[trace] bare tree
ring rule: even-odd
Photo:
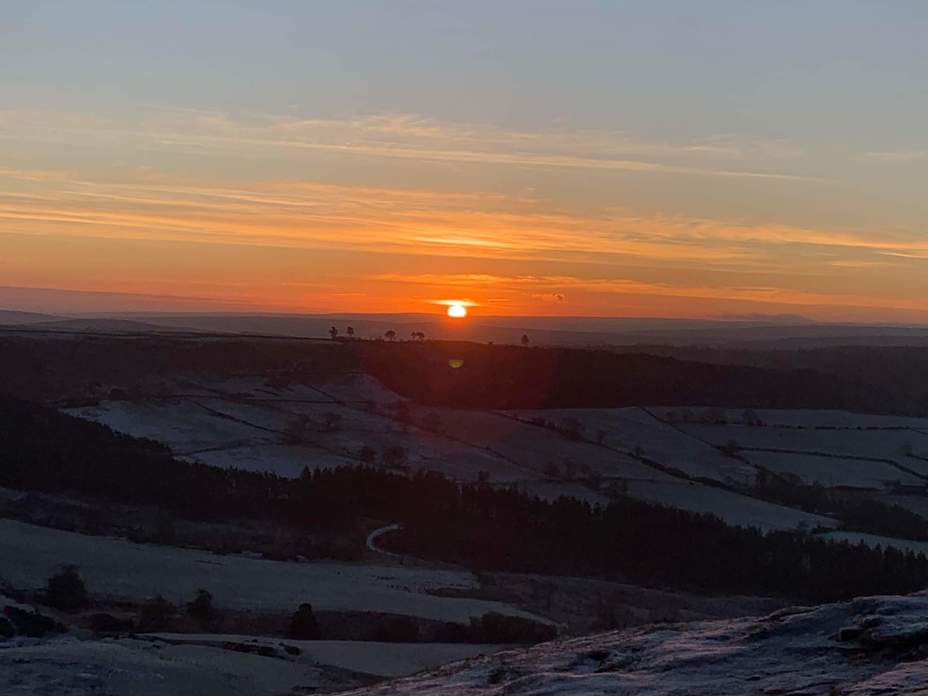
[[[337,337],[339,332],[337,328],[335,326],[331,326],[329,330],[329,334],[332,340],[336,340]]]

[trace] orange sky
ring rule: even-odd
[[[125,41],[77,41],[56,13],[12,17],[0,61],[23,68],[0,78],[0,204],[0,286],[124,294],[118,309],[238,309],[297,312],[442,312],[438,300],[467,300],[478,314],[714,317],[733,314],[786,313],[827,320],[928,321],[928,202],[921,183],[928,179],[928,148],[918,141],[921,101],[903,107],[873,100],[889,79],[903,95],[905,58],[887,49],[860,58],[871,71],[853,70],[853,89],[843,90],[840,71],[824,82],[807,81],[806,62],[781,66],[783,41],[754,35],[746,72],[708,44],[696,53],[674,55],[672,46],[655,55],[619,22],[627,47],[595,29],[619,10],[585,8],[570,15],[574,50],[541,70],[551,45],[517,33],[501,44],[496,28],[525,23],[517,13],[467,25],[464,44],[427,43],[428,32],[408,36],[409,56],[380,31],[430,21],[437,36],[462,18],[453,12],[374,21],[359,54],[340,54],[344,28],[369,20],[365,12],[347,12],[338,31],[322,32],[312,9],[293,5],[294,17],[240,16],[230,7],[223,34],[211,34],[207,15],[186,17],[199,30],[176,34],[171,54],[135,9],[78,18],[86,35],[121,36]],[[21,305],[53,311],[114,309],[89,295],[72,303],[19,293]],[[315,37],[287,48],[270,39],[292,23]],[[792,38],[804,61],[819,51],[846,49]],[[620,49],[649,56],[650,64],[626,60],[600,61]],[[655,29],[684,32],[663,17],[635,17]],[[794,24],[776,15],[777,37],[791,35]],[[510,69],[514,82],[496,86],[498,71]],[[776,70],[788,71],[791,79],[775,84]],[[383,64],[361,54],[376,49]],[[550,65],[577,67],[561,74]]]

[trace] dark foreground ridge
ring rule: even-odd
[[[928,622],[928,595],[919,594],[906,597],[864,597],[843,604],[787,609],[763,618],[654,626],[543,644],[524,650],[506,652],[457,663],[402,680],[350,693],[372,696],[436,696],[461,692],[474,696],[548,694],[563,696],[590,694],[677,696],[696,693],[705,696],[740,694],[839,694],[843,696],[920,693],[928,687]]]

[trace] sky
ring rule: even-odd
[[[8,308],[46,311],[185,310],[304,312],[437,312],[448,299],[468,301],[474,312],[497,315],[723,317],[785,313],[832,321],[928,322],[928,82],[928,4],[919,1],[641,2],[570,0],[427,2],[164,0],[160,2],[7,0],[0,4],[0,286]]]

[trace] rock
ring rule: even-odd
[[[34,610],[30,612],[13,606],[6,606],[4,610],[4,615],[14,626],[18,634],[27,637],[41,637],[51,633],[62,633],[67,631],[64,625]]]

